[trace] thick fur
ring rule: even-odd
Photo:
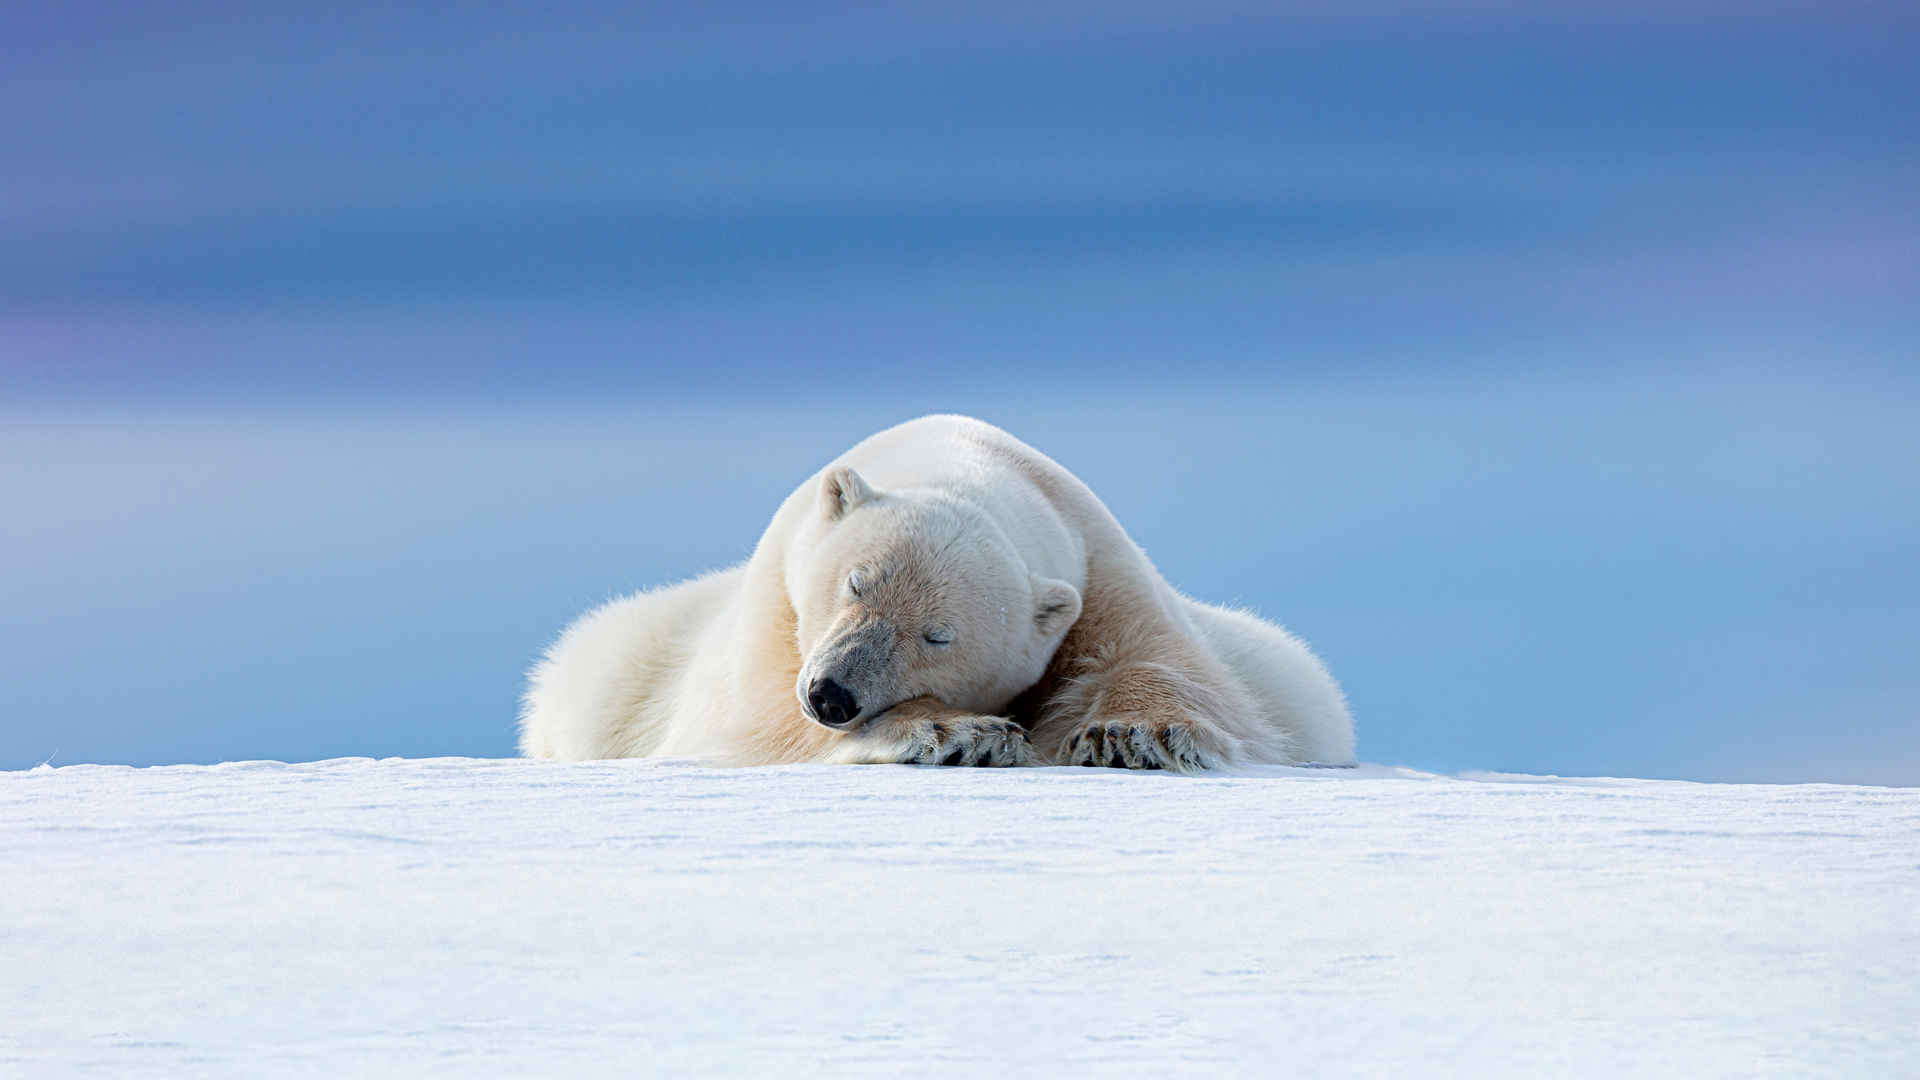
[[[1301,640],[1250,613],[1203,604],[1173,590],[1100,501],[1070,472],[1002,430],[966,417],[931,416],[897,426],[862,442],[803,484],[783,503],[745,565],[605,604],[571,624],[531,673],[521,716],[521,749],[528,756],[568,760],[638,756],[694,756],[740,764],[815,761],[1009,765],[1057,763],[1193,771],[1237,762],[1349,764],[1354,760],[1353,725],[1339,687]],[[858,714],[834,712],[818,692],[831,683]]]

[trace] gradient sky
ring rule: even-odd
[[[719,6],[669,15],[607,6],[496,5],[461,15],[216,4],[0,11],[0,507],[0,764],[510,752],[513,702],[525,664],[570,615],[600,598],[740,559],[790,487],[862,434],[923,411],[965,410],[1002,423],[1087,477],[1177,585],[1206,599],[1245,601],[1307,635],[1351,692],[1365,758],[1430,768],[1920,783],[1920,24],[1896,5],[1771,4],[1726,17],[1702,5],[1199,5]]]

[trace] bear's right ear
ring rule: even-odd
[[[874,491],[854,469],[842,466],[828,470],[823,479],[820,494],[820,506],[825,517],[829,520],[836,520],[862,503],[874,497]]]
[[[1062,634],[1077,621],[1082,611],[1082,599],[1078,590],[1068,582],[1036,576],[1031,580],[1035,599],[1035,621],[1040,632],[1047,636]]]

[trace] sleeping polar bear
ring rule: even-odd
[[[1241,762],[1350,764],[1354,755],[1353,725],[1339,687],[1301,640],[1251,614],[1193,601],[1171,588],[1097,497],[1069,471],[997,427],[959,416],[929,416],[874,434],[809,479],[784,501],[746,564],[608,603],[572,623],[532,671],[521,714],[521,749],[529,757],[568,759],[692,755],[730,763],[901,762],[954,765],[1069,764],[1192,771]]]

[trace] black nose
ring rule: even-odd
[[[846,726],[858,714],[858,705],[854,696],[836,681],[828,678],[815,680],[809,687],[808,702],[816,719],[827,726],[837,728]]]

